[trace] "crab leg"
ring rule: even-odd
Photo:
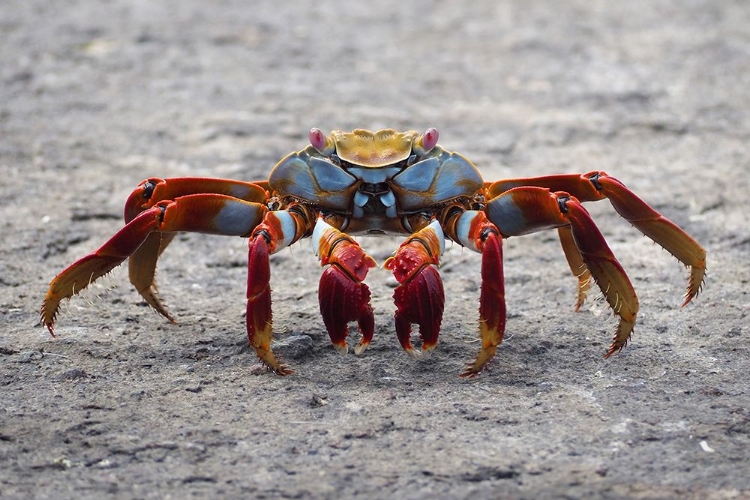
[[[175,199],[186,195],[206,193],[221,194],[253,203],[265,203],[266,191],[256,183],[210,178],[172,178],[168,179],[150,178],[141,182],[129,197],[125,205],[124,214],[125,222],[128,223],[140,213],[161,201]],[[158,295],[155,280],[156,263],[159,257],[177,233],[152,232],[145,240],[129,257],[128,264],[130,281],[148,304],[173,323],[174,319],[162,303]]]
[[[129,222],[99,249],[75,262],[52,280],[41,309],[41,320],[52,334],[56,315],[61,301],[78,293],[95,280],[112,270],[130,256],[154,233],[187,231],[239,236],[249,234],[260,221],[267,210],[265,206],[236,199],[225,195],[209,194],[194,194],[171,200],[164,200],[134,216]]]
[[[444,293],[442,281],[436,268],[439,263],[439,259],[444,250],[445,237],[439,223],[434,219],[430,224],[414,234],[404,242],[393,256],[386,260],[384,267],[392,271],[399,284],[394,293],[394,301],[397,307],[395,315],[395,325],[398,339],[405,351],[413,357],[419,357],[419,352],[414,350],[410,341],[412,323],[419,324],[419,332],[422,342],[422,353],[434,349],[437,343],[444,307]]]
[[[558,228],[559,238],[565,255],[572,273],[578,278],[578,287],[575,307],[575,311],[579,311],[584,302],[592,282],[591,275],[575,243],[571,228],[567,226]]]
[[[469,210],[461,213],[446,225],[446,230],[452,239],[464,246],[482,254],[481,276],[482,280],[480,296],[479,320],[481,348],[474,362],[467,364],[461,377],[473,377],[479,374],[495,354],[504,337],[506,317],[502,247],[502,237],[498,229],[482,211]]]
[[[272,317],[269,255],[286,247],[305,235],[308,230],[310,215],[307,210],[300,206],[294,206],[286,210],[267,212],[259,225],[253,230],[249,244],[246,319],[246,325],[249,343],[254,349],[260,361],[271,371],[282,376],[294,373],[290,368],[279,360],[271,350],[272,332]]]
[[[585,174],[570,174],[500,181],[486,185],[488,199],[492,198],[515,187],[524,186],[544,187],[554,191],[564,191],[584,202],[608,199],[619,214],[644,234],[660,245],[685,265],[691,267],[683,306],[690,302],[700,291],[705,276],[706,266],[706,252],[697,242],[678,226],[653,209],[619,181],[602,171],[593,171]]]
[[[576,247],[585,266],[591,274],[619,321],[612,343],[605,357],[621,350],[627,342],[634,327],[639,306],[635,292],[625,272],[607,245],[603,237],[588,213],[577,199],[564,192],[551,193],[548,189],[536,187],[518,187],[505,192],[489,201],[486,210],[488,218],[495,223],[503,236],[521,235],[546,229],[569,226]]]
[[[370,301],[370,289],[363,282],[370,268],[376,266],[376,262],[349,236],[330,225],[321,216],[317,221],[312,235],[315,252],[320,258],[322,266],[330,265],[321,276],[318,295],[321,314],[333,345],[342,354],[348,353],[347,337],[349,332],[348,323],[356,320],[361,336],[360,342],[355,348],[355,354],[361,354],[371,342],[374,332],[374,316]]]

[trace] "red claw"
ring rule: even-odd
[[[412,323],[419,325],[419,333],[422,340],[422,351],[432,350],[437,344],[445,301],[442,281],[436,268],[429,265],[423,267],[409,279],[396,288],[394,295],[394,301],[397,307],[395,315],[395,324],[397,336],[404,350],[413,357],[418,357],[418,352],[413,350],[410,340]]]
[[[321,314],[334,347],[341,353],[346,353],[348,348],[346,339],[349,333],[348,322],[357,321],[361,336],[361,340],[355,348],[355,354],[361,354],[371,342],[374,331],[374,316],[370,301],[370,291],[366,284],[362,283],[371,267],[376,266],[376,262],[349,236],[328,224],[321,217],[316,225],[313,237],[318,245],[317,252],[323,266],[330,265],[322,274],[319,285],[319,302]]]
[[[374,332],[374,316],[370,301],[371,294],[367,285],[353,279],[337,266],[331,266],[324,271],[320,280],[318,294],[321,314],[334,347],[341,353],[346,353],[348,349],[346,339],[349,332],[348,323],[353,321],[357,322],[361,335],[361,340],[355,348],[355,354],[361,354],[371,342]]]
[[[437,343],[445,302],[442,280],[434,265],[438,264],[441,250],[440,235],[435,231],[439,226],[428,226],[401,245],[397,253],[386,261],[385,267],[393,272],[394,276],[400,284],[394,292],[394,301],[397,308],[395,315],[395,324],[397,336],[404,350],[413,357],[420,355],[413,348],[410,341],[411,331],[411,324],[418,324],[423,352],[433,349]]]

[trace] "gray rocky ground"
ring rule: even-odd
[[[750,494],[750,414],[748,345],[750,226],[750,6],[744,1],[476,1],[354,2],[47,1],[4,0],[0,13],[0,498],[179,498],[215,496],[257,498],[748,498]],[[120,269],[62,312],[55,340],[36,323],[47,283],[62,267],[96,248],[121,226],[121,207],[131,189],[145,177],[202,176],[261,179],[284,154],[304,146],[310,129],[440,128],[442,145],[470,157],[489,179],[604,169],[619,178],[660,211],[688,230],[709,252],[709,273],[704,293],[685,309],[679,308],[686,274],[681,265],[615,215],[606,202],[589,207],[639,292],[642,313],[633,341],[619,356],[602,360],[615,323],[600,299],[573,313],[574,284],[553,232],[505,241],[509,317],[507,338],[491,368],[474,381],[457,378],[463,364],[474,356],[480,257],[453,245],[445,255],[442,271],[448,296],[441,343],[431,359],[415,363],[399,349],[392,323],[393,280],[381,269],[369,274],[377,323],[375,342],[363,356],[340,356],[329,344],[314,298],[320,269],[306,241],[273,257],[276,349],[297,369],[286,379],[262,371],[245,343],[244,320],[245,240],[182,234],[162,257],[160,288],[180,323],[172,326],[147,308]],[[360,242],[382,263],[400,240],[364,238]]]

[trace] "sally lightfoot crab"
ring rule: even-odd
[[[478,328],[482,344],[476,359],[467,365],[462,376],[477,376],[493,357],[504,336],[506,318],[502,250],[502,239],[548,229],[557,229],[564,253],[578,284],[576,310],[581,307],[592,281],[598,285],[619,321],[606,358],[625,347],[636,322],[639,305],[633,286],[582,203],[607,199],[621,216],[691,269],[683,306],[699,294],[706,268],[706,251],[686,233],[646,204],[619,181],[601,171],[485,182],[471,161],[438,145],[438,131],[432,127],[423,134],[391,130],[322,133],[318,128],[309,132],[310,145],[282,159],[272,170],[267,181],[249,182],[208,178],[150,178],[142,182],[127,199],[124,212],[126,225],[99,249],[72,264],[52,280],[41,309],[41,321],[52,333],[61,300],[71,297],[129,258],[129,279],[148,304],[170,321],[175,321],[159,299],[154,280],[157,259],[179,231],[249,237],[246,327],[250,343],[262,362],[279,376],[293,373],[271,351],[272,321],[269,255],[309,236],[324,269],[319,286],[320,312],[332,342],[339,351],[347,352],[348,323],[356,322],[362,337],[354,351],[361,354],[371,341],[375,327],[366,275],[377,264],[350,235],[375,234],[408,235],[384,265],[399,282],[394,294],[396,335],[404,351],[416,357],[419,353],[411,344],[411,325],[418,324],[422,352],[436,347],[444,308],[444,289],[437,269],[446,239],[482,254]]]

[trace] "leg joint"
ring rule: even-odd
[[[601,172],[594,172],[590,174],[589,173],[588,180],[590,181],[597,191],[602,191],[602,186],[599,180],[601,176]]]
[[[500,237],[500,234],[496,227],[492,226],[494,227],[486,227],[482,230],[480,234],[480,238],[482,242],[486,241],[490,234],[494,234],[496,237]]]
[[[256,230],[253,234],[253,239],[257,237],[258,236],[262,236],[266,242],[266,243],[270,245],[272,241],[272,239],[270,234],[267,229],[261,228],[263,229]]]
[[[567,202],[572,198],[569,195],[565,194],[557,197],[557,203],[561,213],[565,214],[569,213],[568,212]]]
[[[152,196],[156,186],[156,183],[150,180],[148,180],[144,182],[142,186],[143,190],[142,197],[147,200],[149,200]]]

